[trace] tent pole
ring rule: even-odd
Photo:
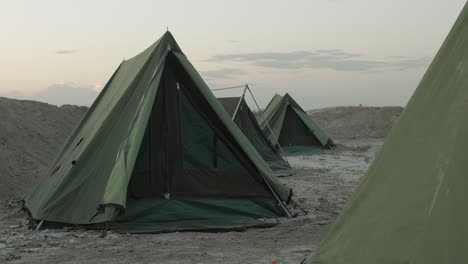
[[[242,101],[245,96],[246,92],[248,86],[246,85],[243,92],[241,97],[240,98],[235,110],[232,116],[232,120],[234,120],[237,113],[240,107]]]
[[[229,89],[244,88],[245,88],[245,85],[241,85],[239,86],[235,86],[229,87],[219,88],[211,89],[211,91],[227,90]]]
[[[257,107],[260,114],[268,129],[272,135],[274,139],[280,150],[283,157],[290,166],[288,159],[287,161],[286,155],[281,146],[276,136],[270,126],[258,104],[249,87],[247,83],[246,88],[248,90],[254,102]]]
[[[268,181],[264,178],[263,178],[266,184],[275,197],[279,203],[279,204],[281,207],[285,212],[289,218],[291,218],[293,217],[289,209],[286,204],[282,201],[276,193],[275,191]]]

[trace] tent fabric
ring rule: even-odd
[[[265,215],[285,216],[287,208],[279,206],[288,202],[292,194],[290,189],[278,181],[269,167],[228,115],[180,49],[171,34],[167,32],[157,42],[135,57],[122,63],[113,75],[36,186],[26,197],[25,205],[34,219],[62,223],[87,225],[108,222],[117,222],[132,206],[147,200],[167,200],[165,204],[176,204],[183,200],[202,199],[225,201],[232,199],[251,201],[268,200],[278,208]],[[192,216],[179,212],[179,221],[183,221]],[[237,217],[246,218],[241,209]],[[206,227],[211,226],[205,218]],[[219,218],[211,220],[222,223]],[[212,210],[221,210],[219,205]]]
[[[236,113],[236,110],[238,110],[238,105],[240,108],[242,97],[220,97],[222,98],[218,98],[218,99],[223,106],[224,108],[231,118],[233,118],[235,113]]]
[[[249,107],[243,97],[227,97],[223,98],[218,98],[218,99],[224,107],[226,111],[255,148],[273,171],[282,170],[287,170],[291,168],[287,160],[281,156],[279,150],[272,145],[266,137],[259,125],[254,114]]]
[[[360,264],[389,263],[435,264],[446,263],[467,263],[468,257],[466,246],[468,242],[468,207],[466,207],[468,182],[468,163],[466,159],[468,147],[468,81],[468,5],[466,5],[413,95],[401,117],[390,133],[379,155],[370,168],[359,187],[315,254],[312,263],[317,264],[334,263]]]
[[[260,126],[271,142],[276,142],[276,138],[281,146],[286,152],[314,152],[319,149],[332,147],[334,144],[327,134],[315,123],[290,95],[286,93],[283,97],[275,93],[275,95],[265,109],[263,115],[265,116],[259,118]],[[266,125],[269,124],[270,128]]]

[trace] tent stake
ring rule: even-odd
[[[45,220],[41,220],[37,227],[36,227],[35,231],[39,231],[44,221]]]

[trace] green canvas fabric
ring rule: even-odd
[[[92,224],[117,220],[127,208],[127,198],[129,182],[135,165],[139,166],[145,162],[136,163],[147,127],[160,83],[166,70],[165,66],[170,56],[180,64],[183,70],[196,85],[197,92],[207,101],[211,110],[222,123],[235,144],[239,146],[246,159],[242,162],[248,162],[263,179],[263,189],[269,190],[271,197],[276,197],[278,202],[285,203],[289,200],[292,193],[290,189],[278,181],[271,170],[232,121],[180,49],[171,34],[167,32],[153,45],[135,57],[122,63],[113,75],[45,173],[37,185],[26,197],[25,205],[34,219],[52,222],[75,224]],[[287,214],[283,209],[278,217]]]
[[[405,263],[418,264],[467,263],[468,258],[468,207],[466,206],[468,181],[467,173],[468,127],[468,6],[465,7],[416,90],[399,120],[390,133],[379,155],[370,168],[359,187],[315,254],[311,264],[365,264],[384,263],[401,264]]]
[[[278,139],[281,131],[282,125],[286,111],[283,111],[283,105],[282,107],[283,97],[276,93],[274,96],[265,109],[264,108],[263,114],[258,117],[260,126],[271,142],[276,142],[275,138]],[[272,131],[267,127],[267,123],[269,125]]]
[[[287,170],[291,168],[287,160],[281,156],[280,150],[271,144],[263,132],[258,123],[253,112],[251,110],[243,97],[227,97],[223,98],[218,98],[226,111],[248,139],[253,146],[267,163],[272,170],[276,171],[283,170]]]
[[[330,147],[334,145],[333,141],[329,137],[307,114],[291,96],[287,93],[283,96],[276,94],[275,95],[265,109],[263,115],[258,118],[260,126],[271,142],[276,142],[275,138],[279,140],[280,145],[286,150],[290,149],[296,151],[299,149],[303,152],[311,151],[312,152],[316,152],[317,147]],[[284,132],[284,124],[286,121],[288,109],[292,109],[297,117],[304,125],[303,133],[310,133],[319,143],[312,145],[288,145],[281,142],[281,133]],[[271,129],[271,131],[267,126],[267,122]]]

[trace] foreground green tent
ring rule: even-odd
[[[245,99],[242,95],[241,97],[234,97],[218,98],[228,113],[244,134],[249,140],[265,161],[266,161],[272,170],[287,170],[291,168],[288,162],[281,154],[279,149],[274,147],[269,141],[258,124],[254,114],[246,103]]]
[[[45,224],[56,223],[81,224],[110,227],[127,232],[160,232],[178,230],[228,229],[262,225],[257,219],[284,216],[288,214],[286,204],[291,196],[291,190],[278,182],[266,163],[231,119],[177,45],[171,34],[167,32],[157,42],[134,58],[123,61],[33,191],[27,197],[24,204],[34,218]]]
[[[468,146],[468,8],[466,5],[460,16],[415,92],[402,116],[389,135],[378,157],[374,162],[361,184],[316,253],[312,263],[319,264],[373,264],[378,263],[407,264],[437,264],[468,263],[468,164],[467,160]]]
[[[259,119],[260,126],[271,142],[278,142],[281,147],[287,152],[313,152],[318,151],[324,148],[330,148],[334,146],[333,142],[326,134],[308,115],[290,95],[286,93],[283,97],[277,94],[272,99],[264,111],[265,119]],[[271,127],[271,131],[267,126],[267,123]]]

